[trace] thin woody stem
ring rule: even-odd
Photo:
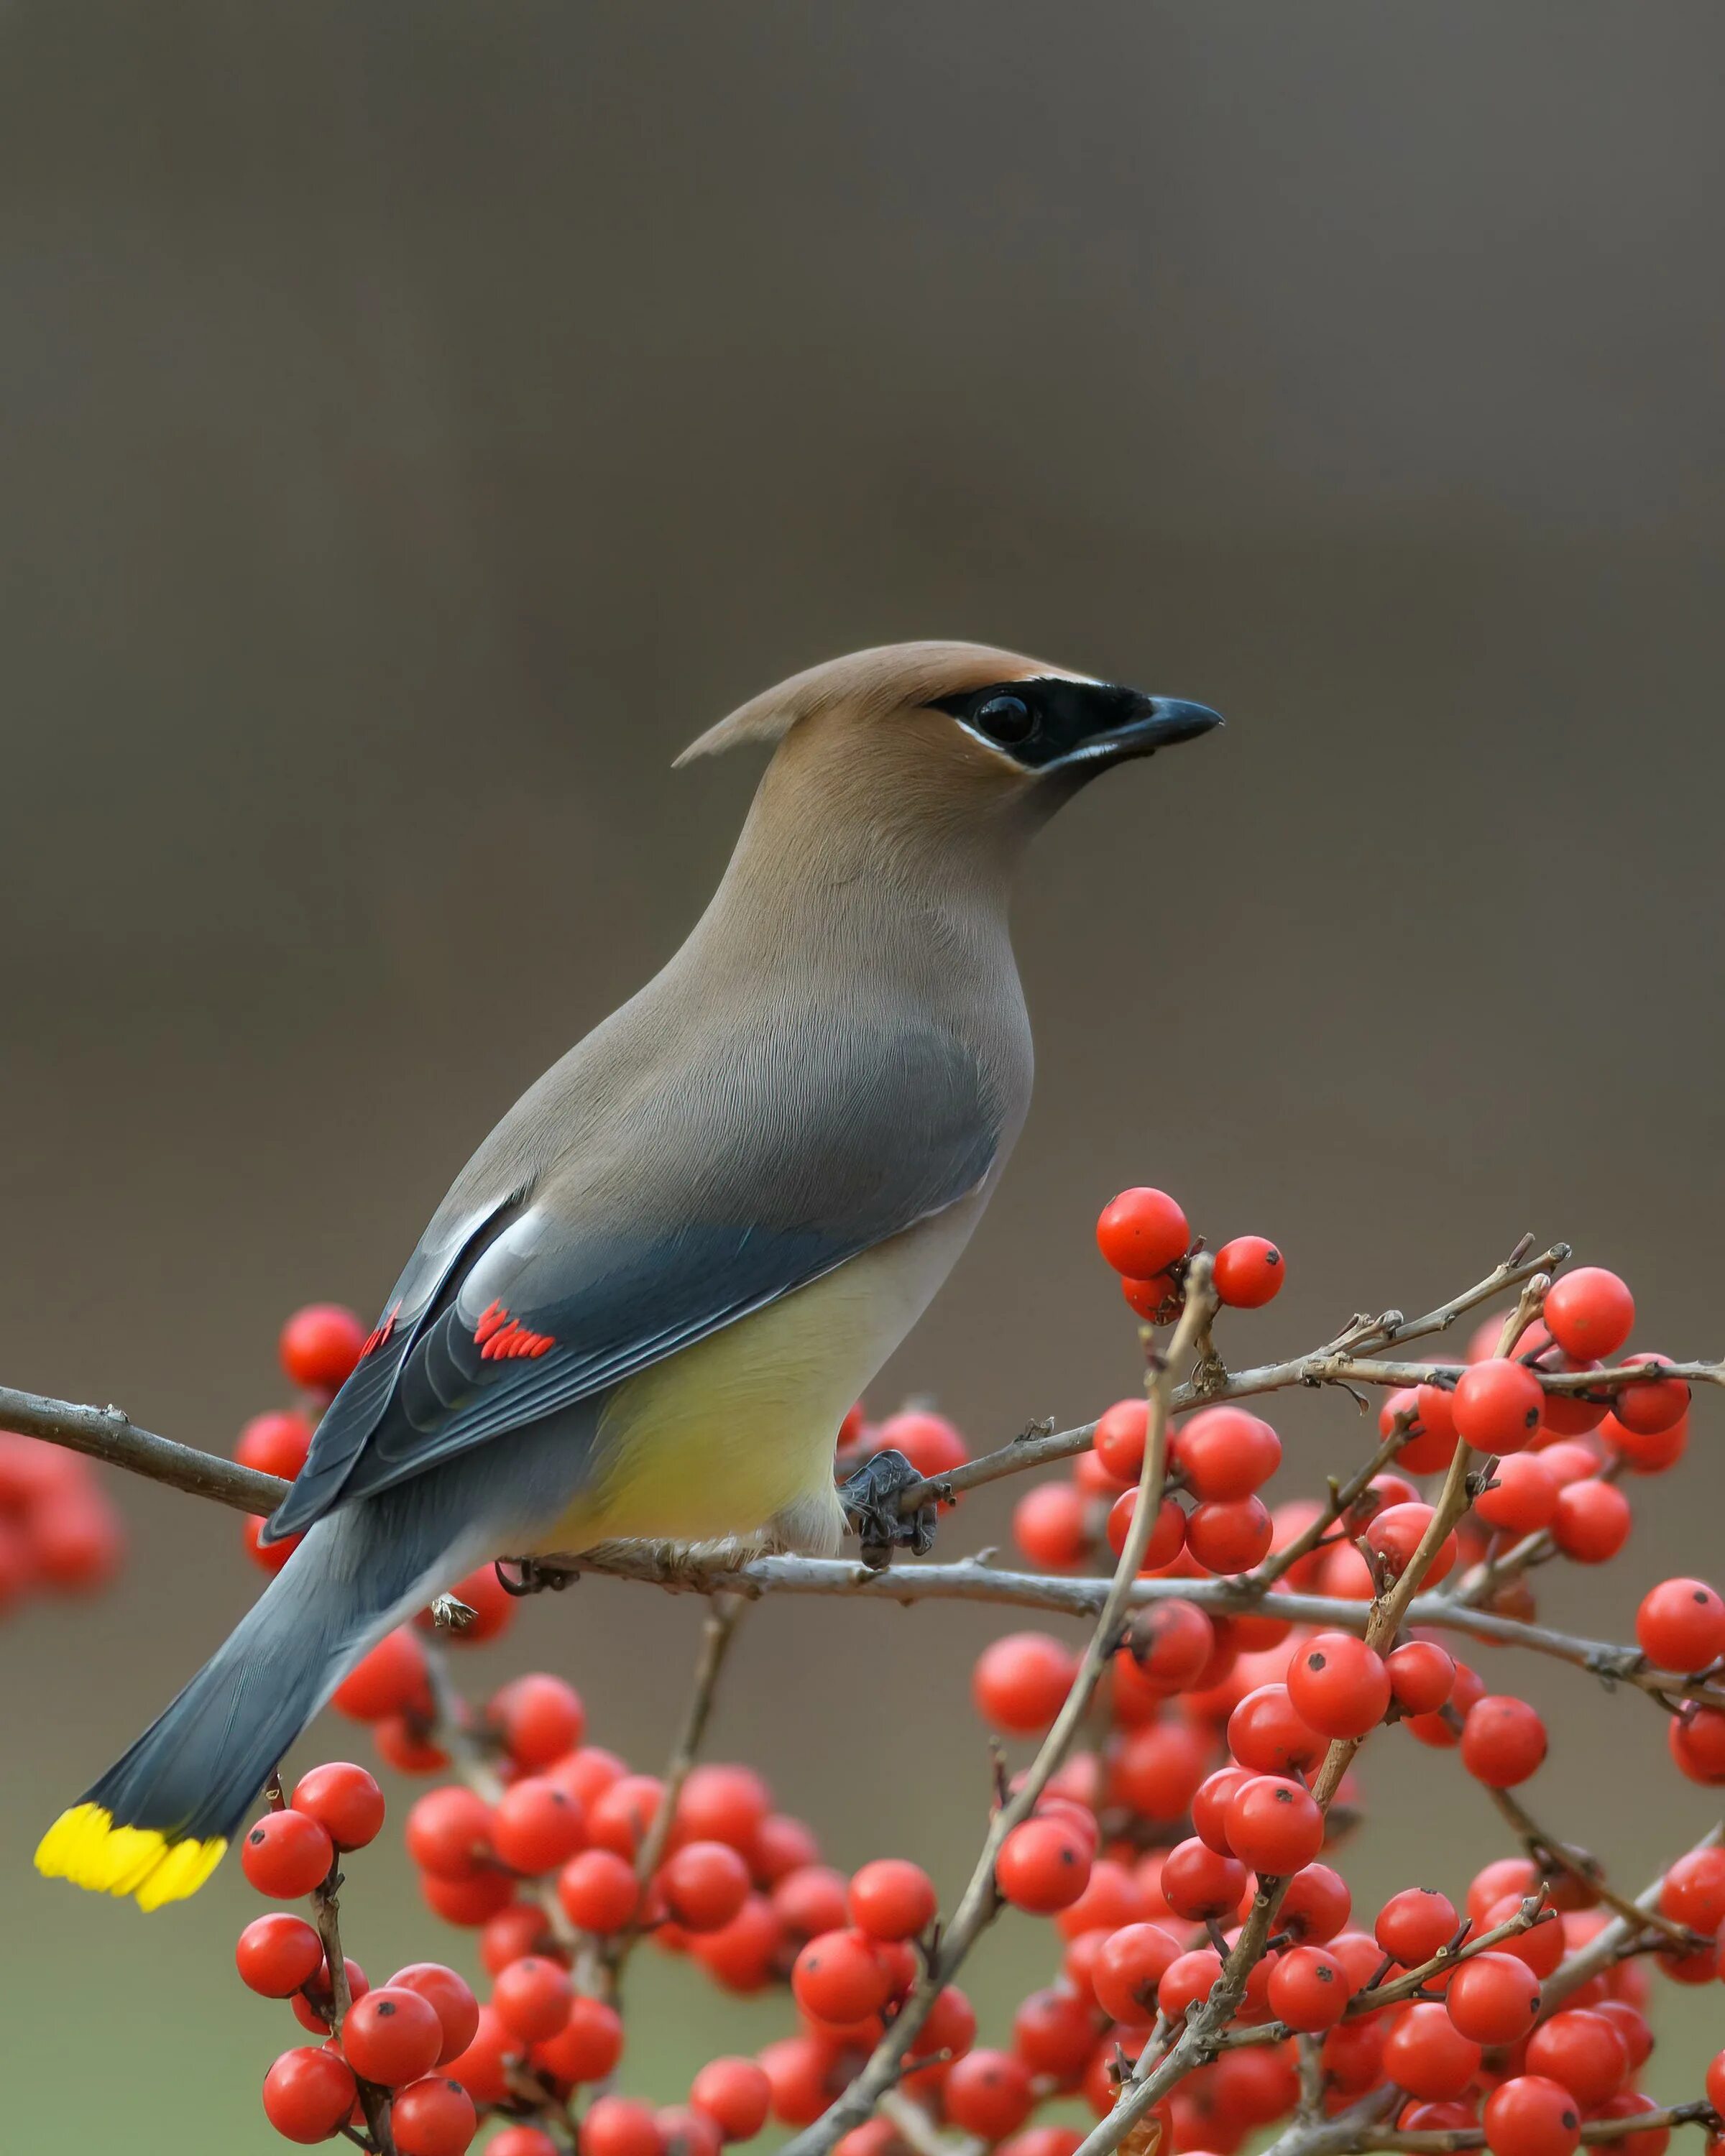
[[[668,1848],[677,1801],[699,1751],[713,1708],[717,1683],[734,1636],[747,1604],[737,1595],[714,1594],[705,1624],[691,1697],[662,1779],[662,1790],[655,1815],[637,1854],[635,1869],[644,1910],[648,1887]],[[603,1945],[598,1958],[605,1997],[614,2001],[625,1962],[644,1928],[639,1917]]]

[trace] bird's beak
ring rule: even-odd
[[[1219,713],[1199,703],[1142,695],[1124,721],[1085,741],[1074,759],[1110,762],[1149,756],[1159,749],[1198,737],[1224,723]]]

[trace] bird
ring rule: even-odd
[[[834,1465],[839,1424],[948,1275],[999,1182],[1029,1105],[1033,1043],[1008,926],[1009,894],[1029,839],[1094,777],[1218,726],[1207,706],[1148,695],[982,644],[931,639],[867,649],[811,668],[746,703],[690,745],[676,763],[756,743],[772,751],[728,866],[704,913],[664,969],[535,1082],[485,1140],[438,1207],[262,1539],[301,1538],[254,1606],[150,1727],[43,1836],[37,1869],[155,1908],[198,1890],[285,1751],[357,1662],[388,1632],[480,1563],[644,1537],[677,1545],[832,1555],[855,1524],[882,1556],[895,1542],[927,1542],[927,1518],[899,1518],[896,1494],[916,1477],[899,1455],[881,1455],[841,1487]]]

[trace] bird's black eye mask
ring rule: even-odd
[[[933,707],[948,714],[974,735],[1029,771],[1043,771],[1060,765],[1098,764],[1153,753],[1158,747],[1192,738],[1220,722],[1217,714],[1199,705],[1147,696],[1133,689],[1055,676],[1009,681],[932,701]]]

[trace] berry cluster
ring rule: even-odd
[[[74,1594],[95,1592],[117,1573],[124,1555],[124,1533],[119,1519],[89,1461],[80,1455],[11,1431],[0,1431],[0,1614],[36,1589]]]
[[[1657,1983],[1711,1984],[1725,1973],[1725,1853],[1709,1837],[1635,1902],[1527,1809],[1548,1735],[1534,1703],[1485,1679],[1456,1650],[1482,1639],[1571,1661],[1663,1714],[1673,1764],[1692,1781],[1725,1785],[1725,1599],[1702,1580],[1662,1578],[1641,1598],[1633,1645],[1572,1639],[1538,1624],[1541,1568],[1609,1562],[1626,1547],[1636,1480],[1672,1469],[1686,1448],[1691,1377],[1720,1373],[1631,1352],[1635,1301],[1615,1273],[1522,1254],[1426,1319],[1359,1318],[1313,1356],[1230,1380],[1214,1334],[1224,1314],[1269,1303],[1285,1276],[1279,1248],[1250,1235],[1209,1253],[1165,1193],[1134,1188],[1102,1212],[1097,1241],[1144,1325],[1148,1382],[1086,1428],[973,1460],[953,1424],[920,1406],[870,1424],[858,1406],[839,1434],[838,1471],[891,1447],[952,1498],[966,1486],[1057,1457],[1062,1471],[1019,1500],[1013,1534],[1034,1573],[999,1573],[997,1600],[1091,1613],[1089,1643],[1020,1627],[992,1640],[973,1666],[973,1702],[995,1738],[1033,1740],[1036,1756],[1016,1777],[1001,1763],[988,1835],[969,1888],[948,1905],[908,1856],[882,1854],[847,1876],[748,1765],[674,1763],[662,1779],[590,1741],[580,1696],[554,1674],[521,1676],[472,1709],[449,1679],[443,1645],[495,1640],[520,1605],[489,1567],[372,1650],[333,1698],[398,1774],[442,1778],[408,1806],[403,1835],[429,1912],[473,1936],[486,1996],[440,1963],[411,1963],[377,1989],[341,1947],[340,1868],[382,1828],[384,1794],[360,1765],[314,1767],[248,1831],[239,1861],[260,1893],[310,1908],[259,1917],[239,1938],[239,1974],[320,2041],[284,2053],[264,2080],[265,2113],[289,2140],[349,2139],[399,2156],[458,2156],[487,2128],[493,2156],[711,2156],[774,2123],[798,2132],[798,2156],[1074,2156],[1079,2147],[1225,2155],[1274,2128],[1277,2156],[1486,2146],[1498,2156],[1568,2156],[1584,2141],[1661,2156],[1675,2123],[1720,2129],[1725,2052],[1692,2102],[1664,2108],[1643,2090]],[[1355,1761],[1368,1739],[1451,1753],[1510,1837],[1455,1897],[1414,1883],[1358,1916],[1338,1860],[1366,1805]],[[709,2060],[675,2106],[622,2093],[624,1964],[643,1943],[773,2013],[758,2055]],[[1249,1393],[1338,1380],[1384,1392],[1375,1449],[1322,1497],[1269,1496],[1283,1447]],[[352,1314],[321,1305],[289,1322],[281,1357],[305,1404],[257,1418],[239,1440],[244,1464],[290,1476],[364,1340]],[[989,2045],[955,1975],[992,1917],[1007,1906],[1051,1924],[1050,1974]],[[1513,1291],[1452,1363],[1380,1359]],[[0,1451],[0,1525],[13,1489]]]

